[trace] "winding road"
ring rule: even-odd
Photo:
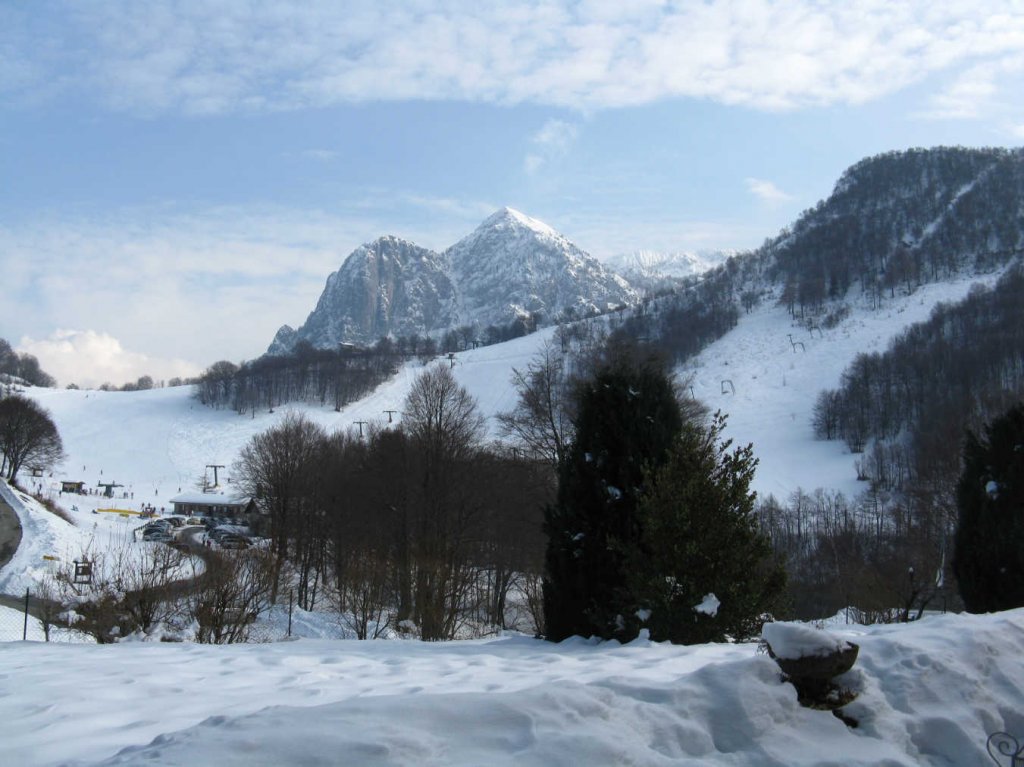
[[[22,529],[17,515],[7,502],[0,495],[0,569],[7,565],[13,557],[17,550],[22,538]],[[0,605],[21,610],[25,607],[24,597],[0,594]],[[30,599],[30,613],[33,606]]]
[[[20,522],[17,515],[4,499],[0,496],[0,568],[4,567],[12,558],[20,545],[22,534]]]
[[[0,568],[6,566],[14,556],[22,540],[22,530],[18,516],[6,501],[0,495]],[[194,538],[201,528],[185,531],[184,541],[187,545],[186,554],[197,556],[205,562],[210,553]],[[0,605],[21,610],[25,609],[25,595],[6,594],[0,593]],[[167,586],[171,594],[182,594],[204,575],[200,575],[197,579],[188,578],[170,582]],[[29,597],[28,612],[34,617],[40,617],[45,602],[34,596]]]

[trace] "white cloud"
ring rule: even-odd
[[[578,127],[574,124],[558,119],[549,119],[533,137],[532,142],[551,151],[561,153],[566,152],[578,136]]]
[[[299,153],[299,156],[305,159],[323,162],[331,162],[335,160],[340,156],[340,152],[335,150],[319,149],[307,149]]]
[[[530,141],[533,148],[526,156],[524,160],[524,166],[527,173],[531,175],[536,173],[548,163],[565,155],[569,150],[578,137],[579,130],[577,125],[560,119],[553,118],[546,121],[538,131],[532,135]]]
[[[941,92],[930,98],[930,109],[925,112],[925,116],[941,119],[954,118],[972,118],[978,116],[981,109],[996,94],[995,73],[991,67],[974,67],[958,77]]]
[[[124,383],[146,373],[156,378],[179,375],[176,359],[201,370],[220,358],[237,362],[263,354],[281,324],[300,325],[316,304],[327,278],[358,245],[392,233],[436,250],[449,246],[496,209],[497,205],[382,189],[364,190],[339,213],[271,207],[181,210],[168,206],[139,207],[101,216],[44,216],[0,227],[0,269],[4,287],[0,310],[0,335],[13,343],[19,337],[42,360],[54,360],[42,367],[63,382]],[[90,330],[57,331],[85,326]]]
[[[788,201],[793,198],[787,193],[778,188],[773,182],[766,180],[749,177],[745,179],[745,183],[749,192],[762,201],[771,204],[780,204]]]
[[[9,336],[51,340],[55,328],[89,328],[102,337],[116,338],[126,349],[142,349],[152,357],[185,359],[202,368],[222,357],[237,360],[263,353],[281,323],[300,323],[314,305],[327,277],[357,245],[383,233],[372,215],[347,218],[309,211],[224,208],[185,212],[157,208],[131,210],[97,218],[47,217],[0,228],[0,271],[5,277],[4,301],[0,303],[0,326]]]
[[[84,388],[95,388],[106,382],[119,386],[125,383],[137,381],[141,376],[150,375],[157,382],[175,377],[193,377],[202,371],[195,364],[183,360],[158,358],[125,349],[117,339],[105,333],[98,333],[92,330],[58,330],[48,338],[36,340],[29,337],[22,338],[17,350],[38,357],[42,369],[57,379],[59,385],[76,384]]]
[[[1019,118],[1021,105],[1016,97],[1004,106],[1002,97],[1007,83],[1024,71],[1024,55],[1017,55],[975,65],[962,72],[945,87],[929,99],[929,105],[921,116],[937,119],[974,119],[1004,111],[1007,106],[1015,110]],[[1020,83],[1018,79],[1015,90],[1019,92]]]
[[[110,1],[100,4],[67,3],[29,24],[27,15],[12,14],[0,43],[7,80],[0,85],[25,97],[55,83],[100,99],[113,109],[145,114],[170,111],[194,114],[291,109],[376,100],[451,99],[504,103],[530,102],[586,110],[641,104],[664,98],[689,97],[772,110],[814,105],[862,103],[935,78],[946,79],[977,66],[1000,68],[1024,49],[1024,14],[1016,0],[890,3],[873,0],[825,3],[815,1],[725,0],[701,3],[579,3],[568,0],[539,0],[516,4],[442,0],[429,4],[298,2],[230,4]]]
[[[403,196],[403,200],[416,207],[435,212],[447,214],[478,223],[482,219],[495,212],[499,206],[489,202],[471,200],[467,201],[452,198],[436,197],[410,194]]]

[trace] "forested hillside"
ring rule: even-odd
[[[987,269],[1004,262],[1024,244],[1024,155],[1019,150],[942,148],[892,152],[858,162],[843,174],[830,197],[802,215],[792,228],[763,246],[759,253],[768,262],[767,277],[787,287],[783,299],[802,311],[819,311],[825,299],[842,299],[853,286],[880,302],[898,288],[911,289],[918,284],[941,280],[965,268]]]
[[[815,409],[815,429],[820,438],[845,440],[853,453],[867,451],[860,465],[862,475],[879,490],[904,492],[952,508],[952,485],[959,473],[960,448],[966,428],[975,430],[1022,398],[1024,388],[1024,269],[1015,263],[991,290],[978,284],[961,304],[937,306],[928,322],[912,326],[893,340],[885,354],[860,354],[843,375],[841,388],[820,393]]]
[[[5,378],[18,379],[26,384],[48,388],[56,385],[55,379],[41,369],[38,359],[31,354],[15,352],[9,343],[0,337],[0,382]]]
[[[372,348],[344,347],[336,351],[317,350],[307,343],[300,343],[292,354],[278,356],[267,355],[239,366],[227,361],[216,362],[200,376],[196,391],[197,398],[204,404],[215,408],[228,407],[241,414],[258,410],[271,410],[287,402],[302,401],[334,406],[336,410],[370,392],[394,374],[402,356],[387,338]],[[430,354],[437,348],[431,343]]]
[[[975,429],[1024,396],[1024,279],[1019,265],[1012,266],[992,290],[979,285],[961,304],[937,307],[929,321],[909,328],[883,353],[859,356],[845,373],[840,387],[819,396],[813,424],[820,439],[844,439],[855,455],[864,493],[852,498],[825,488],[797,488],[787,498],[761,498],[761,524],[790,570],[792,607],[799,616],[827,614],[852,603],[878,613],[865,619],[891,619],[894,603],[904,616],[956,597],[946,588],[955,515],[954,488],[959,475],[965,429]],[[731,330],[742,314],[764,300],[779,301],[811,340],[862,311],[886,312],[926,284],[1001,270],[1024,253],[1024,154],[1020,150],[943,148],[889,153],[861,161],[842,175],[832,194],[756,251],[739,255],[675,292],[648,299],[615,332],[656,344],[680,364]]]
[[[780,499],[762,498],[761,522],[778,552],[788,560],[795,612],[803,616],[828,613],[853,604],[870,613],[860,619],[893,619],[893,605],[901,606],[897,617],[912,617],[924,608],[957,607],[951,564],[957,514],[956,495],[966,434],[980,433],[983,425],[1024,399],[1024,306],[1019,299],[1024,286],[1024,269],[1015,262],[991,288],[978,283],[961,302],[936,305],[929,319],[907,327],[882,352],[859,354],[844,372],[838,387],[820,392],[814,408],[814,429],[820,439],[845,440],[853,455],[863,491],[855,498],[824,488],[805,488]]]
[[[733,257],[727,263],[692,280],[690,285],[645,301],[618,332],[655,343],[680,363],[732,329],[739,315],[770,294],[778,296],[791,313],[810,328],[834,324],[846,312],[845,302],[863,302],[881,309],[897,290],[912,291],[921,284],[945,280],[966,270],[990,270],[1006,263],[1024,248],[1024,154],[1020,150],[941,148],[893,152],[859,161],[842,175],[830,196],[802,214],[796,222],[756,250]]]

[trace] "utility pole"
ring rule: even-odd
[[[353,422],[359,426],[359,430],[360,438],[364,437],[363,436],[363,426],[369,422],[358,420]]]
[[[450,363],[450,369],[454,369],[455,360],[455,356],[454,352],[449,352],[448,356]]]
[[[393,414],[394,414],[400,411],[394,410],[385,410],[381,412],[388,414],[388,422],[389,424],[393,422]]]

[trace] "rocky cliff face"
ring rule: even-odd
[[[351,254],[338,271],[330,275],[315,309],[296,332],[284,325],[267,351],[272,354],[290,351],[300,341],[304,340],[317,348],[333,348],[342,342],[363,344],[372,343],[383,336],[421,333],[427,328],[447,327],[455,322],[454,292],[445,256],[393,236],[385,236],[360,247]]]
[[[460,325],[505,325],[518,316],[538,313],[550,320],[569,310],[579,315],[637,301],[637,293],[630,285],[548,226],[506,207],[488,218],[474,232],[441,254],[388,235],[355,250],[338,271],[330,276],[314,311],[298,330],[282,326],[267,353],[285,354],[303,339],[318,348],[334,348],[341,342],[369,344],[384,336],[438,333]]]

